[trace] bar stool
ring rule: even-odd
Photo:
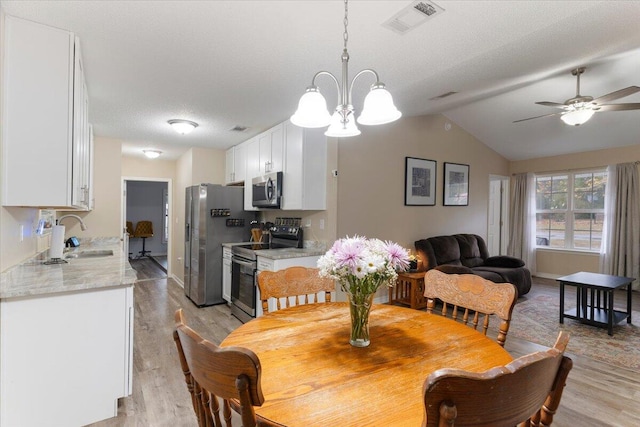
[[[139,257],[148,256],[146,255],[152,251],[147,251],[145,247],[146,239],[147,238],[153,237],[153,225],[151,221],[139,221],[136,225],[134,233],[134,237],[142,239],[142,249],[139,253]]]

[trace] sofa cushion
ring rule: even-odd
[[[472,234],[458,234],[454,236],[459,246],[461,264],[470,268],[483,265],[484,259],[481,253],[477,236]]]
[[[519,267],[523,267],[525,264],[523,260],[514,257],[508,256],[494,256],[487,258],[484,262],[484,266],[498,267],[515,268]]]
[[[436,265],[446,264],[461,265],[461,258],[460,247],[455,237],[451,236],[438,236],[427,239],[430,243],[434,253],[436,261]]]

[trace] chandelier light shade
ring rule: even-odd
[[[145,149],[143,152],[147,158],[154,159],[159,157],[162,153],[161,151],[157,150],[150,150]]]
[[[579,107],[574,110],[568,112],[562,115],[561,119],[564,123],[568,125],[577,126],[582,124],[586,122],[592,117],[596,110],[589,108]]]
[[[291,118],[291,122],[298,126],[308,128],[317,128],[329,125],[331,118],[327,110],[326,100],[320,93],[316,86],[307,88],[306,92],[300,99],[297,110]]]
[[[174,130],[180,134],[184,135],[188,134],[194,130],[199,125],[196,123],[188,120],[174,119],[167,122],[172,126]]]
[[[384,85],[379,85],[372,88],[365,98],[362,114],[357,119],[358,123],[365,125],[379,125],[393,122],[401,117],[401,113],[394,104],[391,94],[385,89]]]
[[[344,0],[344,46],[341,58],[342,62],[342,79],[341,83],[332,73],[325,71],[319,71],[313,77],[312,82],[298,103],[298,108],[289,120],[295,125],[307,128],[318,128],[330,125],[324,135],[335,137],[346,137],[360,135],[360,131],[357,127],[351,98],[354,83],[362,74],[373,74],[375,81],[365,99],[362,114],[358,117],[357,122],[364,125],[378,125],[392,122],[400,118],[402,114],[395,106],[391,95],[380,80],[377,72],[371,69],[365,69],[357,73],[350,83],[348,77],[348,67],[349,55],[347,50],[348,34],[348,0]],[[325,75],[331,78],[336,84],[340,103],[336,108],[333,116],[328,112],[325,99],[314,82],[321,75]]]

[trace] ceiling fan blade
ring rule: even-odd
[[[619,90],[602,96],[595,99],[592,102],[596,104],[602,104],[608,102],[640,92],[640,87],[636,86],[631,86],[624,89]]]
[[[539,118],[553,116],[560,115],[563,113],[559,112],[558,113],[554,113],[538,116],[528,118],[524,119],[517,120],[512,123],[516,123],[530,120]]]
[[[599,105],[596,107],[598,111],[615,111],[636,110],[640,110],[640,103],[626,103],[624,104],[611,104]]]
[[[564,109],[566,109],[567,106],[564,104],[553,102],[535,102],[535,104],[552,107]]]

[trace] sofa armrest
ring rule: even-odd
[[[474,274],[474,271],[470,268],[460,265],[456,265],[444,264],[436,267],[434,269],[442,272],[446,274]]]
[[[490,257],[484,260],[484,266],[494,267],[513,268],[524,267],[525,265],[524,261],[514,257],[508,256],[496,256]]]

